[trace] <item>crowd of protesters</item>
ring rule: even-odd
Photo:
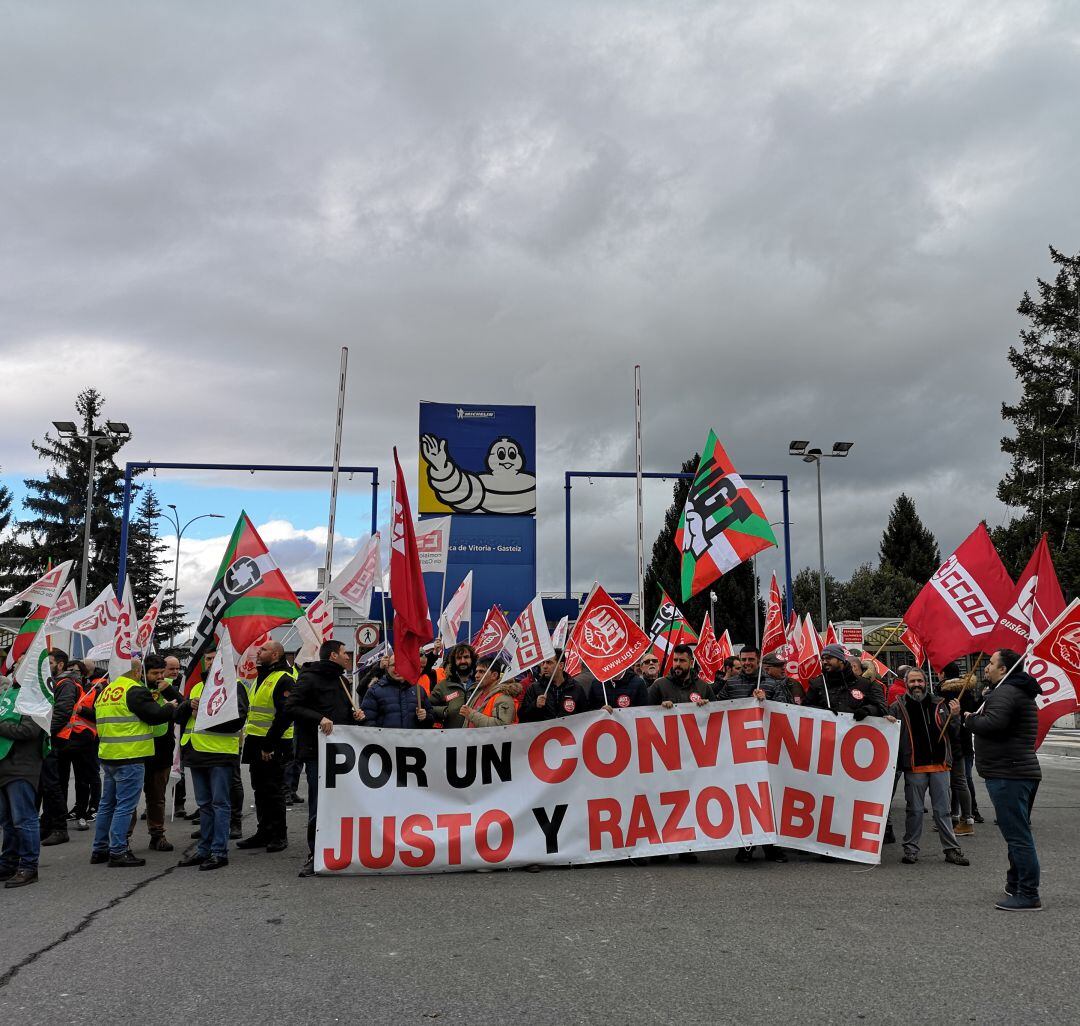
[[[312,876],[318,789],[318,732],[329,735],[336,725],[360,724],[388,728],[467,729],[551,720],[597,710],[719,702],[750,698],[900,722],[900,740],[894,787],[904,781],[905,813],[901,863],[914,866],[921,858],[926,796],[944,857],[952,865],[969,865],[958,841],[981,823],[972,770],[983,776],[1010,853],[1005,896],[996,907],[1013,910],[1039,909],[1039,867],[1029,820],[1041,776],[1035,746],[1037,683],[1022,668],[1022,657],[1006,650],[993,654],[981,682],[951,665],[933,682],[917,667],[903,667],[887,689],[874,668],[839,645],[824,646],[821,675],[805,686],[787,676],[784,659],[749,647],[727,661],[714,681],[699,677],[690,645],[673,645],[662,668],[654,649],[623,675],[606,683],[566,673],[560,651],[521,679],[505,679],[505,664],[458,643],[440,658],[428,651],[416,684],[398,675],[392,653],[353,675],[351,654],[340,641],[323,644],[318,659],[297,667],[281,645],[273,640],[259,648],[255,680],[238,689],[238,717],[201,730],[197,725],[202,683],[181,694],[179,657],[150,655],[113,680],[56,648],[50,652],[55,704],[49,732],[15,711],[16,683],[0,678],[0,877],[7,889],[37,882],[40,847],[68,843],[70,830],[94,830],[90,862],[116,868],[144,866],[132,849],[141,796],[151,852],[175,850],[166,833],[166,799],[170,778],[177,776],[172,819],[187,819],[187,778],[194,796],[195,846],[178,864],[205,871],[227,867],[230,839],[241,849],[278,853],[287,847],[286,808],[306,801],[298,792],[300,777],[307,779],[307,859],[299,875]],[[245,795],[241,765],[248,765],[256,827],[243,837]],[[765,846],[765,858],[786,863],[782,847]],[[753,847],[735,853],[739,863],[753,861]],[[695,863],[696,855],[684,852],[678,859]],[[891,822],[884,842],[896,842]],[[204,655],[204,673],[215,654]]]

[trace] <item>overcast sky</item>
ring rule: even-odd
[[[415,469],[418,400],[538,405],[540,586],[562,586],[564,469],[632,469],[632,364],[643,364],[646,470],[673,470],[715,428],[741,471],[792,474],[795,567],[817,562],[813,469],[786,455],[789,439],[856,442],[850,458],[825,465],[826,554],[840,576],[875,556],[886,514],[899,491],[907,491],[947,552],[983,517],[1000,523],[1000,402],[1017,394],[1005,354],[1020,326],[1014,307],[1036,276],[1052,274],[1046,245],[1079,249],[1080,6],[1069,2],[873,3],[556,3],[270,3],[5,3],[0,14],[0,278],[3,387],[0,469],[11,486],[35,469],[28,441],[70,413],[75,392],[93,384],[136,433],[129,459],[322,463],[330,458],[339,346],[352,348],[344,460],[388,469],[395,442]],[[595,573],[618,590],[633,586],[632,484],[575,487],[575,586],[587,587]],[[228,485],[264,489],[247,504],[284,547],[301,587],[325,535],[325,498],[316,492],[266,498],[273,483],[248,478]],[[170,482],[170,498],[193,513],[216,505],[230,526],[245,497],[227,496],[220,480]],[[223,531],[208,520],[191,531],[208,567],[220,558]],[[657,531],[670,486],[649,488],[647,534]],[[350,538],[366,534],[362,501],[340,526]],[[771,518],[781,517],[776,489],[762,493]],[[203,572],[192,554],[186,587]]]

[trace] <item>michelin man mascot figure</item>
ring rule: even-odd
[[[476,512],[496,514],[531,514],[535,512],[535,476],[525,472],[523,455],[519,443],[506,436],[499,437],[492,443],[486,458],[487,473],[477,474],[461,469],[447,453],[447,441],[429,434],[421,437],[421,452],[428,465],[428,481],[438,498],[456,512]]]

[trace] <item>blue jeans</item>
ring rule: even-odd
[[[307,787],[308,817],[307,834],[309,854],[314,856],[318,797],[318,759],[304,761],[303,765]]]
[[[1007,881],[1020,897],[1032,899],[1039,898],[1040,868],[1030,822],[1031,811],[1040,782],[1036,780],[1004,778],[986,778],[984,782],[994,806],[999,829],[1007,844],[1009,863]]]
[[[200,831],[201,835],[197,849],[199,855],[227,858],[231,815],[232,809],[230,797],[233,775],[233,765],[216,765],[203,767],[190,766],[194,793],[199,812]]]
[[[101,763],[104,776],[101,799],[95,824],[95,834],[92,847],[93,852],[120,855],[128,849],[129,829],[144,786],[145,764],[141,762],[119,762],[103,759]]]
[[[0,868],[37,871],[40,850],[40,833],[35,788],[31,782],[23,780],[13,780],[0,787],[0,829],[2,833],[2,852],[0,856]]]

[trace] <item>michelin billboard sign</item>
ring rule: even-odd
[[[486,406],[421,402],[419,420],[419,469],[418,512],[421,517],[452,515],[446,590],[448,597],[471,569],[474,575],[473,612],[477,628],[488,606],[497,602],[512,620],[536,594],[536,427],[535,406]],[[442,588],[441,578],[429,574],[428,589],[433,615],[437,617]]]
[[[420,455],[419,514],[445,513],[509,515],[534,515],[536,507],[535,446],[535,407],[511,406],[467,406],[424,402],[420,406]]]

